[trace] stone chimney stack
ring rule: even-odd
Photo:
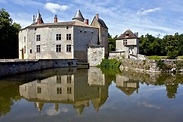
[[[97,21],[99,18],[99,14],[97,12],[96,17]]]
[[[88,26],[89,24],[89,19],[85,19],[85,22]]]
[[[55,15],[54,19],[54,23],[57,23],[58,21],[57,15]]]
[[[37,20],[37,24],[41,24],[41,18],[38,18]]]
[[[33,15],[33,23],[34,23],[36,19],[35,15]]]

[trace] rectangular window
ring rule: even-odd
[[[61,52],[61,45],[56,45],[56,52]]]
[[[40,45],[36,45],[36,52],[39,53],[40,53]]]
[[[127,45],[127,40],[123,40],[123,45]]]
[[[62,88],[61,87],[57,87],[57,94],[62,94]]]
[[[61,34],[56,34],[56,40],[61,40]]]
[[[36,35],[36,41],[40,41],[41,36],[40,35]]]
[[[71,82],[71,76],[69,76],[71,75],[67,76],[67,83],[70,84]]]
[[[38,86],[37,89],[37,94],[41,94],[41,87]]]
[[[30,53],[32,53],[32,49],[30,49]]]
[[[24,42],[26,42],[26,37],[24,37]]]
[[[57,83],[60,84],[61,84],[61,76],[57,76]]]
[[[67,34],[67,35],[66,39],[69,40],[71,40],[71,34]]]
[[[67,87],[67,94],[71,94],[72,92],[72,91],[71,87]]]
[[[66,45],[66,52],[71,52],[71,45]]]

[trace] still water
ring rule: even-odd
[[[69,69],[54,69],[18,75],[0,79],[0,122],[73,122],[122,122],[120,121],[129,122],[179,122],[183,121],[183,75],[162,74],[158,75],[151,75],[125,71],[122,72],[110,70],[102,70],[97,68],[83,69]]]

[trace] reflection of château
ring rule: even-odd
[[[175,98],[176,96],[177,90],[179,86],[179,84],[183,84],[183,80],[182,75],[178,74],[174,76],[173,76],[170,74],[150,74],[140,73],[128,71],[123,71],[122,75],[116,75],[116,86],[121,90],[127,95],[131,95],[135,90],[138,92],[139,84],[139,82],[146,83],[147,85],[151,84],[152,85],[156,85],[160,86],[161,85],[165,85],[167,93],[167,97],[170,98]]]
[[[29,100],[29,101],[33,101],[40,111],[41,111],[44,104],[45,103],[55,103],[55,110],[58,111],[59,103],[70,104],[72,104],[79,114],[82,112],[85,107],[89,106],[90,99],[95,109],[98,111],[100,106],[105,103],[106,100],[108,96],[108,85],[105,81],[105,77],[100,70],[101,69],[92,69],[94,68],[86,70],[82,70],[76,74],[64,75],[60,75],[49,77],[45,79],[41,80],[37,80],[24,84],[19,87],[19,91],[21,96]],[[99,75],[93,77],[92,74],[97,74]],[[96,81],[99,78],[100,82]]]
[[[116,86],[127,95],[130,96],[135,90],[138,94],[139,82],[134,81],[129,78],[124,76],[116,75]]]

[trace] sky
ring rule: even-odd
[[[100,18],[105,22],[109,29],[108,31],[110,35],[114,36],[118,35],[118,36],[122,34],[125,30],[129,29],[133,32],[137,32],[141,35],[150,34],[156,37],[160,36],[161,37],[168,34],[173,34],[177,32],[181,34],[183,33],[183,0],[0,0],[0,8],[4,8],[10,15],[14,22],[19,23],[22,28],[32,24],[32,19],[33,15],[37,15],[38,11],[39,10],[45,23],[52,23],[55,15],[57,15],[59,22],[67,21],[71,21],[75,14],[79,8],[82,14],[85,19],[89,19],[89,22],[91,22],[94,16],[98,13]]]

